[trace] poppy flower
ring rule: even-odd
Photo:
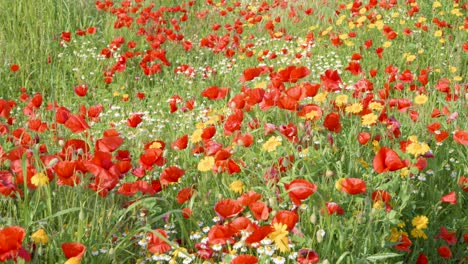
[[[287,184],[285,184],[285,188],[288,192],[290,198],[293,203],[298,206],[301,205],[301,201],[305,200],[306,199],[317,191],[317,186],[314,184],[306,180],[302,179],[296,179]]]
[[[456,194],[455,192],[451,192],[441,197],[441,201],[446,203],[455,204],[457,203],[457,199]]]
[[[177,139],[172,143],[171,144],[171,148],[175,150],[182,150],[186,148],[188,144],[188,135],[185,135]]]
[[[468,131],[461,130],[457,130],[453,135],[453,137],[454,141],[462,145],[467,146],[468,146]]]
[[[69,117],[64,124],[64,125],[74,133],[79,133],[84,131],[90,128],[89,126],[83,117],[84,116],[73,114],[75,115],[70,115]]]
[[[279,223],[281,223],[287,225],[287,229],[290,231],[292,230],[298,221],[299,217],[295,212],[290,211],[286,210],[284,210],[277,212],[277,214],[275,216],[272,221],[272,224]]]
[[[80,243],[75,242],[71,242],[69,243],[63,243],[61,246],[63,252],[66,258],[69,259],[73,258],[76,260],[81,260],[86,250],[86,246]]]
[[[340,115],[337,113],[329,113],[325,118],[324,123],[323,121],[323,126],[328,129],[328,130],[333,132],[338,133],[341,131],[342,127],[340,123]]]
[[[227,243],[228,242],[233,243],[234,241],[232,238],[233,233],[231,229],[227,226],[219,225],[214,225],[210,230],[208,233],[208,239],[209,243],[213,245],[215,244],[219,245],[223,245]]]
[[[243,194],[237,199],[243,207],[244,206],[248,206],[253,203],[261,199],[262,197],[262,195],[255,192],[255,191],[252,190],[248,192]]]
[[[240,231],[244,230],[248,232],[252,232],[259,228],[256,224],[252,222],[249,218],[245,217],[238,217],[236,218],[228,224],[229,228],[233,231],[235,235],[239,235],[240,233]]]
[[[12,64],[10,68],[11,72],[16,72],[20,69],[19,65],[15,64]]]
[[[66,185],[73,186],[79,183],[80,183],[81,180],[75,172],[76,170],[76,161],[59,161],[53,168],[58,178],[57,183],[59,185]]]
[[[342,81],[337,70],[329,70],[324,71],[326,72],[320,76],[321,81],[321,85],[324,87],[327,92],[333,92],[341,90],[340,85]]]
[[[395,245],[395,249],[402,251],[411,252],[411,250],[410,248],[412,244],[411,240],[406,236],[408,235],[402,234],[400,239],[397,245]]]
[[[127,120],[127,125],[132,128],[134,128],[138,126],[142,121],[142,118],[143,114],[134,114],[129,118]]]
[[[344,213],[344,209],[338,204],[334,202],[326,202],[325,205],[327,210],[327,214],[330,215],[334,214],[341,215]],[[324,212],[323,208],[322,210],[322,214]]]
[[[88,89],[89,88],[85,85],[79,85],[74,88],[75,95],[76,94],[78,96],[82,97],[86,96]]]
[[[155,229],[157,230],[153,230],[153,232],[149,232],[148,235],[149,240],[148,243],[148,249],[151,253],[160,254],[164,253],[172,249],[172,247],[164,240],[167,239],[167,234],[164,230],[160,229]]]
[[[119,134],[117,130],[113,129],[109,129],[104,132],[103,138],[100,139],[96,141],[96,147],[95,147],[97,151],[109,152],[113,152],[114,151],[118,148],[120,147],[124,140]]]
[[[370,140],[371,136],[368,132],[362,132],[358,134],[358,140],[361,145],[364,145]]]
[[[341,182],[341,186],[342,190],[343,191],[349,194],[354,195],[364,193],[366,190],[366,184],[364,180],[357,178],[346,178]]]
[[[204,89],[201,93],[202,96],[207,98],[211,100],[219,100],[224,99],[229,91],[229,88],[227,87],[223,87],[211,86],[209,87]]]
[[[261,68],[248,68],[244,70],[243,75],[240,79],[241,82],[244,82],[252,80],[256,77],[260,75],[263,71]]]
[[[249,205],[249,207],[252,213],[256,220],[267,220],[269,217],[270,210],[267,205],[263,202],[259,201],[260,202],[254,202]]]
[[[296,259],[299,264],[311,264],[318,263],[320,259],[318,253],[317,254],[314,250],[308,249],[300,249],[298,252],[297,259]]]
[[[307,76],[310,74],[310,70],[307,67],[303,66],[298,66],[300,67],[294,66],[289,66],[284,69],[278,72],[279,75],[281,79],[281,81],[285,82],[296,83],[298,80]]]
[[[230,264],[257,264],[258,262],[258,258],[254,256],[248,255],[238,255],[238,256],[231,260]]]
[[[443,258],[448,259],[450,259],[452,257],[452,253],[450,249],[446,246],[442,246],[437,249],[438,254]]]
[[[194,189],[189,187],[188,188],[184,188],[179,191],[177,195],[177,202],[180,204],[182,204],[191,198],[194,193]]]
[[[17,190],[18,191],[19,190],[15,184],[13,182],[13,175],[11,172],[7,171],[0,171],[0,194],[7,197],[12,196],[14,196]]]
[[[389,148],[383,147],[381,148],[380,148],[373,160],[373,165],[374,169],[377,173],[381,173],[389,171],[395,171],[404,168],[405,166],[404,162],[402,161],[396,152]]]
[[[214,208],[215,212],[223,219],[232,218],[236,216],[243,211],[244,207],[237,200],[231,199],[225,199],[217,202]]]
[[[249,244],[256,243],[260,242],[262,240],[275,230],[273,228],[273,227],[269,225],[261,227],[260,227],[254,230],[254,231],[250,236],[246,238],[245,242]]]
[[[420,256],[419,254],[417,261],[416,259],[416,264],[427,264],[429,263],[427,258],[424,253],[420,253]]]
[[[22,246],[23,239],[25,238],[25,231],[22,227],[16,226],[10,226],[0,230],[0,261],[5,261],[9,259],[13,259],[17,257],[20,250],[21,250]]]
[[[165,186],[171,183],[177,183],[181,177],[185,174],[185,171],[184,170],[179,168],[176,166],[171,166],[164,169],[160,176],[160,180],[162,185]]]
[[[232,134],[234,132],[241,129],[242,122],[244,118],[244,115],[242,110],[234,110],[232,114],[226,119],[224,126],[224,132],[226,136],[228,136]]]
[[[442,227],[441,225],[439,234],[436,235],[435,238],[436,239],[440,238],[446,241],[448,245],[452,245],[457,243],[457,238],[456,233],[455,231],[451,232],[449,232],[443,225]]]
[[[11,102],[0,98],[0,117],[7,119],[10,117],[10,113],[12,108],[12,106]]]

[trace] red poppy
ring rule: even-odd
[[[272,232],[274,231],[274,228],[272,226],[268,225],[266,226],[260,227],[256,229],[255,230],[250,236],[246,238],[245,242],[249,244],[256,243],[260,242],[262,240],[266,237]]]
[[[53,168],[58,178],[57,183],[59,185],[66,185],[73,186],[79,183],[81,179],[75,174],[76,166],[76,161],[59,161]]]
[[[303,66],[298,66],[300,67],[294,66],[289,66],[284,69],[278,72],[282,82],[287,82],[296,83],[298,80],[307,76],[310,74],[310,70],[307,67]]]
[[[336,70],[332,70],[328,69],[330,70],[326,70],[324,74],[320,76],[321,81],[321,85],[325,88],[325,90],[329,92],[333,92],[341,90],[340,86],[339,86],[342,81],[340,77],[338,72]]]
[[[314,184],[306,180],[302,179],[296,179],[287,184],[285,184],[285,187],[288,192],[290,198],[293,203],[298,206],[300,205],[302,201],[306,199],[317,191],[317,186]]]
[[[272,221],[272,224],[279,223],[286,224],[289,231],[292,230],[298,221],[299,217],[297,214],[297,213],[291,211],[285,210],[281,210],[283,211],[279,211],[275,216]]]
[[[70,42],[71,38],[71,32],[62,32],[61,35],[61,39],[66,42]]]
[[[456,232],[455,231],[451,232],[447,232],[449,231],[443,226],[439,228],[441,229],[440,230],[439,234],[436,235],[435,238],[436,239],[440,238],[446,241],[448,245],[456,244],[457,242]]]
[[[382,202],[387,203],[391,200],[391,196],[387,191],[381,190],[377,190],[372,193],[371,197],[374,203],[375,202],[382,201]]]
[[[20,69],[19,65],[15,64],[12,64],[10,68],[10,69],[12,72],[16,72]]]
[[[457,199],[456,194],[455,192],[451,192],[441,197],[441,201],[446,203],[455,204],[457,203]]]
[[[157,230],[153,230],[153,232],[149,232],[148,235],[149,240],[148,243],[148,250],[152,253],[158,254],[162,254],[168,251],[172,248],[165,240],[167,239],[167,235],[165,231],[161,229],[155,229]]]
[[[173,148],[175,150],[182,150],[186,148],[188,144],[188,135],[185,135],[177,139],[172,143],[171,144],[171,148]]]
[[[25,236],[25,231],[22,227],[16,226],[10,226],[0,230],[0,260],[1,262],[5,261],[9,259],[15,259],[18,255],[18,254],[22,247],[22,243]]]
[[[416,259],[416,264],[427,264],[429,263],[427,258],[424,253],[420,253],[420,256],[419,254],[417,261]]]
[[[214,124],[203,129],[201,136],[202,139],[204,140],[208,140],[212,138],[216,133],[216,126],[215,128]]]
[[[202,91],[201,94],[202,96],[207,98],[211,100],[219,100],[224,99],[229,91],[229,89],[228,87],[224,87],[210,86]]]
[[[234,235],[239,235],[239,232],[243,230],[247,231],[248,232],[252,232],[254,231],[259,227],[248,218],[246,217],[238,217],[236,218],[228,224],[229,228],[236,234]]]
[[[308,104],[306,105],[301,107],[301,110],[297,112],[298,117],[307,118],[307,114],[313,112],[313,116],[312,120],[318,120],[322,117],[322,113],[323,113],[321,109],[318,105],[312,104]]]
[[[194,189],[189,187],[188,188],[184,188],[179,191],[177,197],[177,202],[180,204],[182,204],[191,198],[194,193]]]
[[[70,115],[69,117],[64,124],[64,125],[74,133],[79,133],[86,130],[90,128],[89,126],[83,117],[84,116],[73,114],[75,115]]]
[[[191,209],[189,208],[183,208],[182,211],[182,215],[185,219],[189,219],[192,215],[193,213]]]
[[[118,131],[114,129],[109,129],[104,132],[103,137],[103,138],[96,141],[96,147],[95,147],[97,151],[109,152],[113,152],[114,151],[118,148],[120,147],[124,140],[124,139],[120,136]]]
[[[300,264],[311,264],[318,263],[320,259],[318,253],[317,254],[314,250],[308,249],[301,249],[298,251],[297,262]]]
[[[395,171],[405,167],[405,165],[396,152],[389,148],[383,147],[382,146],[374,158],[373,161],[373,165],[374,169],[377,173],[381,173],[389,171]]]
[[[248,192],[243,194],[237,199],[243,207],[244,206],[248,206],[253,203],[261,199],[262,197],[262,195],[255,192],[255,191],[252,190]]]
[[[238,134],[234,137],[233,142],[235,142],[240,146],[246,147],[250,147],[253,143],[253,138],[252,134],[248,134],[238,135]]]
[[[226,120],[224,126],[224,132],[226,136],[228,136],[232,134],[234,132],[240,129],[242,124],[243,118],[244,120],[244,115],[242,110],[237,110],[237,109],[233,111],[233,112]]]
[[[362,132],[358,134],[358,140],[361,145],[364,145],[370,140],[371,136],[368,132]]]
[[[219,225],[213,225],[208,233],[208,239],[209,243],[213,245],[215,244],[219,245],[223,245],[227,243],[228,242],[233,243],[234,241],[232,238],[233,233],[231,229],[227,226]]]
[[[450,259],[452,257],[452,253],[450,249],[446,246],[442,246],[437,249],[438,254],[443,258],[448,259]]]
[[[86,250],[86,246],[80,243],[75,242],[71,242],[69,243],[64,243],[61,245],[62,249],[63,252],[66,258],[69,259],[73,257],[79,259],[81,259],[83,256]]]
[[[458,181],[458,185],[462,188],[464,192],[468,192],[468,178],[464,176],[461,176]]]
[[[232,218],[236,216],[243,211],[244,207],[237,200],[231,199],[225,199],[217,202],[214,208],[215,212],[223,219]]]
[[[343,191],[349,194],[354,195],[364,193],[366,190],[366,184],[364,180],[357,178],[347,178],[341,183],[342,191]]]
[[[352,62],[349,62],[348,66],[345,70],[349,71],[353,75],[357,76],[360,73],[362,73],[362,69],[360,63],[355,61],[350,61]]]
[[[338,204],[334,202],[326,202],[325,205],[327,210],[327,214],[330,215],[334,214],[341,215],[344,213],[344,209]],[[323,213],[324,211],[325,210],[320,211]]]
[[[89,88],[85,85],[79,85],[74,88],[74,90],[75,94],[81,97],[82,97],[86,96],[88,89]]]
[[[238,256],[231,260],[230,264],[257,264],[258,262],[258,258],[254,256],[248,255],[238,255]]]
[[[135,195],[139,190],[137,182],[126,182],[121,185],[117,191],[117,193],[123,195],[123,196],[127,196],[129,197]]]
[[[13,175],[11,172],[7,171],[0,171],[0,194],[1,194],[7,197],[14,196],[15,196],[15,192],[19,190],[15,184],[13,182]]]
[[[254,79],[256,77],[260,75],[263,71],[261,68],[248,68],[244,70],[243,75],[240,79],[241,82],[249,81]]]
[[[148,148],[150,149],[146,149],[144,153],[140,156],[139,162],[141,166],[145,169],[150,170],[152,169],[154,165],[161,166],[165,164],[167,160],[162,156],[164,151],[158,148]]]
[[[395,249],[402,251],[411,252],[411,250],[410,248],[412,244],[411,240],[406,236],[408,235],[403,234],[402,233],[401,238],[397,245],[395,245]]]
[[[171,183],[177,183],[181,177],[185,174],[185,171],[184,170],[179,168],[176,166],[171,166],[164,169],[160,176],[160,180],[162,185],[165,186]]]
[[[4,119],[8,119],[10,117],[10,113],[12,108],[12,102],[10,101],[5,100],[0,98],[0,116],[6,118]]]
[[[267,220],[269,217],[270,210],[267,205],[263,202],[259,201],[260,202],[254,202],[249,205],[249,207],[252,213],[256,220]]]
[[[468,146],[468,131],[458,130],[453,134],[453,137],[454,141],[465,146]]]
[[[340,115],[337,113],[329,113],[325,118],[324,123],[323,121],[323,126],[328,129],[328,130],[333,132],[338,133],[341,131],[342,127],[340,123]]]
[[[127,120],[127,125],[132,128],[134,128],[138,126],[142,121],[142,118],[143,114],[134,114],[129,118]]]

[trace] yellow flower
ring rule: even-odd
[[[379,141],[375,140],[372,141],[373,149],[374,152],[378,152],[380,148],[380,144]]]
[[[435,9],[442,6],[440,2],[439,1],[435,1],[432,6],[433,9]]]
[[[40,187],[46,185],[49,181],[49,179],[46,174],[42,173],[36,173],[31,179],[31,183],[37,187]]]
[[[379,200],[375,202],[374,201],[373,208],[379,210],[380,210],[386,207],[385,206],[385,205],[383,201]]]
[[[72,257],[68,259],[64,264],[79,264],[81,263],[81,259],[77,257]]]
[[[235,193],[239,193],[239,194],[243,193],[244,185],[242,181],[236,180],[237,181],[233,181],[230,185],[230,190]]]
[[[458,68],[457,70],[457,67],[453,66],[450,66],[449,69],[450,72],[453,73],[457,72]]]
[[[203,158],[198,164],[197,169],[202,172],[206,172],[212,170],[213,166],[215,165],[215,161],[214,157],[210,156]]]
[[[273,232],[269,234],[269,238],[274,242],[276,246],[281,252],[285,252],[289,251],[289,247],[288,245],[289,241],[287,235],[288,237],[287,225],[280,223],[277,223],[273,224],[274,231]]]
[[[326,100],[328,93],[326,92],[322,93],[320,93],[315,96],[314,98],[314,102],[318,103],[322,103]]]
[[[375,102],[371,102],[369,105],[369,109],[373,110],[378,111],[382,110],[384,107],[381,103]]]
[[[345,110],[346,113],[352,113],[356,114],[362,111],[363,109],[363,105],[360,103],[355,103],[351,105],[346,107]]]
[[[152,143],[149,147],[149,149],[160,149],[162,146],[160,142],[155,141],[155,142]]]
[[[426,216],[420,215],[421,216],[417,216],[412,219],[412,224],[415,228],[419,229],[423,229],[427,228],[427,223],[428,225],[429,220]]]
[[[362,117],[362,125],[366,126],[370,126],[376,123],[378,116],[372,113],[370,113],[363,116]]]
[[[438,30],[434,32],[434,36],[437,37],[441,37],[443,33],[442,30]]]
[[[386,48],[390,47],[392,44],[390,41],[387,41],[383,43],[383,47]]]
[[[410,170],[409,169],[405,167],[406,168],[402,168],[400,171],[400,177],[403,178],[407,178],[409,176],[410,172]]]
[[[414,100],[415,104],[420,105],[424,104],[428,101],[428,97],[426,95],[422,94],[418,95],[414,98]]]
[[[416,156],[422,155],[430,151],[430,147],[425,143],[413,142],[407,146],[406,150],[408,153],[413,155]]]
[[[398,242],[400,239],[400,235],[401,237],[402,232],[400,231],[395,227],[391,229],[390,233],[390,237],[387,239],[391,242]]]
[[[45,231],[43,229],[39,229],[31,235],[31,240],[36,244],[40,244],[44,245],[48,243],[49,242],[49,238]]]
[[[197,129],[192,133],[191,138],[191,142],[193,143],[197,143],[201,141],[202,139],[201,134],[202,136],[203,130],[204,129],[199,128]]]
[[[415,60],[416,58],[416,56],[412,54],[411,54],[407,56],[406,59],[407,62],[411,62]]]
[[[348,100],[348,96],[343,94],[344,95],[338,95],[335,100],[336,105],[338,106],[342,106],[346,104]]]
[[[412,237],[417,238],[421,238],[426,239],[428,238],[426,234],[423,232],[425,231],[415,228],[413,229],[412,229],[411,233]]]
[[[262,148],[264,151],[271,152],[275,151],[278,146],[281,146],[281,137],[279,136],[273,136],[269,138],[267,142],[265,142],[262,146]]]
[[[335,184],[335,188],[339,191],[343,190],[342,189],[342,184],[344,180],[345,182],[345,178],[341,178],[337,180]]]
[[[317,111],[311,110],[313,111],[308,112],[305,116],[306,119],[309,120],[313,120],[320,115],[319,114]]]

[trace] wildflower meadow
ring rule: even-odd
[[[236,0],[0,0],[0,263],[231,263],[236,264],[331,263],[468,263],[468,15],[468,2],[461,0]]]

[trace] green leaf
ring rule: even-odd
[[[389,258],[393,258],[397,257],[402,256],[402,254],[394,253],[381,253],[383,254],[378,254],[367,257],[366,259],[373,262],[380,260],[388,259]]]

